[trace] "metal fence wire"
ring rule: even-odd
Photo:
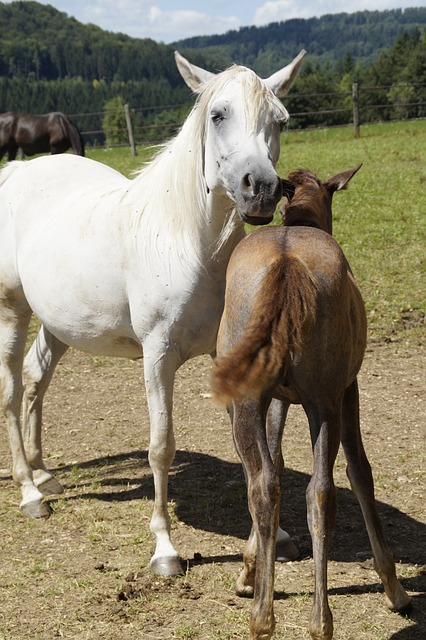
[[[299,130],[325,128],[340,126],[354,126],[354,136],[359,137],[361,124],[426,118],[426,83],[402,83],[390,85],[364,86],[354,83],[351,91],[297,94],[286,96],[286,106],[290,114],[289,130]],[[153,107],[134,107],[125,104],[124,110],[114,110],[99,112],[70,114],[81,131],[86,147],[130,146],[135,155],[137,146],[160,144],[177,132],[192,106],[191,102],[180,104],[172,104]]]

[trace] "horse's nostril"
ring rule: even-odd
[[[243,182],[243,187],[247,189],[251,189],[253,188],[251,176],[250,174],[246,174],[243,179],[242,184]]]

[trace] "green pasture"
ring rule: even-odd
[[[400,341],[414,343],[419,342],[424,333],[425,295],[424,261],[426,250],[426,121],[403,122],[362,126],[360,138],[354,139],[352,127],[309,131],[292,131],[283,134],[278,172],[283,177],[296,168],[311,169],[322,179],[363,162],[362,168],[353,179],[347,191],[337,193],[334,198],[334,235],[346,253],[365,299],[369,322],[370,341]],[[133,159],[128,148],[88,150],[87,156],[105,163],[128,175],[149,158],[154,149],[139,148],[137,157]]]

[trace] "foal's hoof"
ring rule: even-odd
[[[29,517],[34,518],[47,518],[52,514],[52,510],[48,504],[44,502],[35,501],[29,502],[21,506],[21,510],[23,514]]]
[[[235,590],[236,595],[243,598],[252,598],[254,594],[254,586],[247,584],[240,583],[237,579]]]
[[[296,560],[300,557],[300,553],[297,547],[290,538],[283,540],[276,543],[276,562],[288,562]]]
[[[405,614],[409,613],[412,609],[412,604],[410,596],[406,592],[400,583],[397,580],[393,590],[391,599],[387,593],[386,596],[386,602],[389,608],[393,611],[400,613]]]
[[[150,569],[154,574],[169,577],[174,576],[181,575],[185,573],[181,560],[176,556],[169,556],[167,557],[163,557],[155,558],[151,561],[150,565]]]
[[[60,482],[53,477],[50,478],[36,487],[39,489],[39,490],[44,496],[60,494],[64,492],[64,489]]]

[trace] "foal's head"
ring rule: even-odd
[[[311,171],[299,169],[289,174],[288,178],[282,180],[283,194],[287,199],[280,208],[284,224],[288,226],[308,226],[318,228],[332,234],[332,198],[335,191],[345,189],[349,181],[362,165],[335,175],[323,183]]]

